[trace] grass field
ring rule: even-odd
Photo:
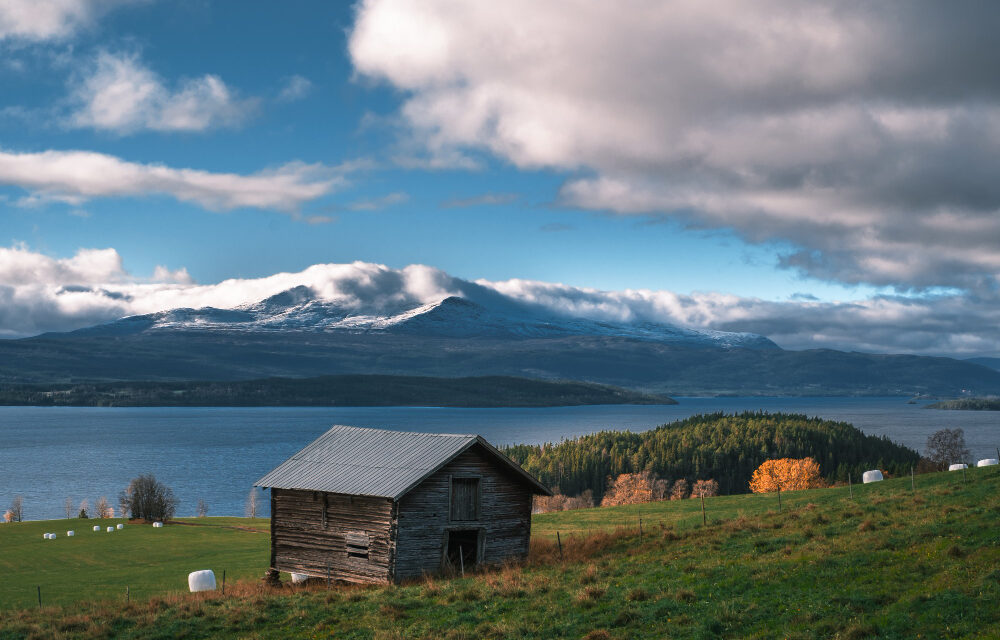
[[[53,548],[67,540],[44,541],[40,534],[59,521],[0,526],[5,581],[0,596],[6,604],[11,583],[29,584],[41,573],[54,580],[69,579],[105,585],[142,578],[147,592],[127,606],[117,588],[88,592],[95,597],[111,593],[115,600],[54,607],[0,611],[0,638],[102,637],[149,638],[199,637],[294,638],[613,638],[996,638],[1000,623],[1000,468],[969,469],[967,484],[958,472],[917,476],[915,494],[907,477],[855,488],[853,501],[846,487],[782,494],[782,513],[778,514],[776,494],[706,499],[708,526],[703,526],[699,500],[538,515],[533,522],[533,550],[528,563],[463,578],[430,580],[402,586],[267,589],[258,583],[266,558],[267,535],[226,528],[245,520],[205,519],[217,526],[153,529],[131,525],[113,534],[85,534],[102,538],[122,535],[119,548],[90,540],[85,558]],[[242,565],[246,580],[221,594],[145,594],[183,588],[187,570]],[[134,566],[122,568],[126,535],[135,533]],[[558,530],[563,544],[563,559],[552,539]],[[30,541],[20,532],[32,528]]]
[[[126,524],[122,530],[107,534],[106,527],[126,522],[121,519],[82,519],[35,521],[0,525],[0,600],[0,609],[37,606],[37,587],[41,586],[43,604],[68,604],[84,599],[123,598],[128,586],[131,598],[142,600],[172,590],[186,589],[187,572],[200,569],[213,569],[220,578],[225,568],[228,580],[260,578],[269,557],[269,521],[265,519],[221,518],[179,519],[191,525],[172,524],[156,529],[146,524]],[[57,533],[55,541],[42,539],[45,532]],[[75,530],[75,537],[66,537],[66,530]],[[91,531],[94,525],[101,525],[101,533]]]

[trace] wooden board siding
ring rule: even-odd
[[[328,562],[331,579],[355,582],[384,582],[390,579],[390,570],[393,560],[392,519],[395,511],[393,501],[386,498],[375,498],[286,489],[272,489],[272,523],[273,567],[281,571],[301,573],[322,578],[326,578]],[[357,546],[368,537],[368,558],[358,557],[359,550]],[[350,557],[347,546],[348,535],[353,545]]]
[[[396,541],[395,578],[399,580],[439,572],[448,529],[482,529],[484,533],[481,554],[484,564],[498,564],[508,559],[520,559],[527,555],[530,535],[531,490],[510,471],[503,467],[477,444],[457,457],[402,498],[399,502]],[[451,477],[478,477],[480,500],[477,520],[456,522],[451,520]]]

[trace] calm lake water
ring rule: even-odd
[[[117,494],[138,473],[152,473],[171,487],[180,501],[178,515],[195,515],[198,500],[205,500],[209,515],[243,515],[246,497],[253,482],[334,424],[343,424],[442,433],[479,433],[495,444],[550,442],[604,429],[641,431],[698,413],[747,410],[786,411],[850,422],[869,434],[883,435],[921,451],[929,434],[942,427],[963,427],[973,458],[996,457],[1000,439],[1000,413],[926,410],[901,398],[680,398],[675,406],[603,406],[530,409],[382,408],[72,408],[0,407],[0,512],[16,494],[23,495],[26,519],[63,518],[66,497],[76,505],[105,495],[117,509]]]

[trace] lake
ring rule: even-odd
[[[1000,446],[1000,412],[927,410],[907,403],[905,398],[679,398],[680,405],[662,406],[611,405],[582,407],[477,409],[392,407],[336,408],[90,408],[0,407],[0,512],[17,493],[24,496],[25,519],[63,518],[66,497],[76,506],[86,498],[92,507],[97,498],[105,495],[117,510],[117,494],[139,473],[151,473],[171,487],[180,501],[178,515],[194,515],[199,500],[205,500],[209,515],[244,515],[244,504],[252,483],[334,424],[343,424],[442,433],[479,433],[495,444],[556,442],[561,439],[605,429],[641,431],[698,413],[747,410],[784,411],[850,422],[867,433],[886,436],[922,452],[929,434],[943,427],[962,427],[974,459],[997,456],[996,446]]]

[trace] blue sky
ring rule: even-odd
[[[0,247],[7,247],[7,264],[43,259],[57,265],[84,250],[113,249],[122,262],[112,281],[151,282],[158,265],[200,285],[298,271],[319,263],[427,264],[460,279],[526,279],[608,291],[643,289],[712,298],[714,311],[663,320],[787,335],[786,345],[852,347],[846,315],[840,328],[776,326],[779,316],[854,314],[879,320],[855,344],[860,348],[942,353],[993,353],[998,341],[983,332],[996,308],[1000,196],[988,183],[996,159],[991,142],[999,124],[995,78],[978,70],[999,55],[979,32],[989,16],[898,5],[901,20],[878,8],[809,7],[776,0],[770,15],[736,4],[707,8],[691,2],[629,3],[618,13],[598,6],[427,2],[417,6],[390,0],[364,2],[214,3],[199,1],[13,0],[0,14]],[[902,313],[921,337],[898,343],[885,337]],[[8,286],[68,284],[61,281],[9,276]],[[929,333],[930,317],[945,307],[950,320]],[[942,19],[952,22],[951,43],[935,29]],[[721,313],[722,299],[750,311]],[[9,335],[32,332],[10,325]]]

